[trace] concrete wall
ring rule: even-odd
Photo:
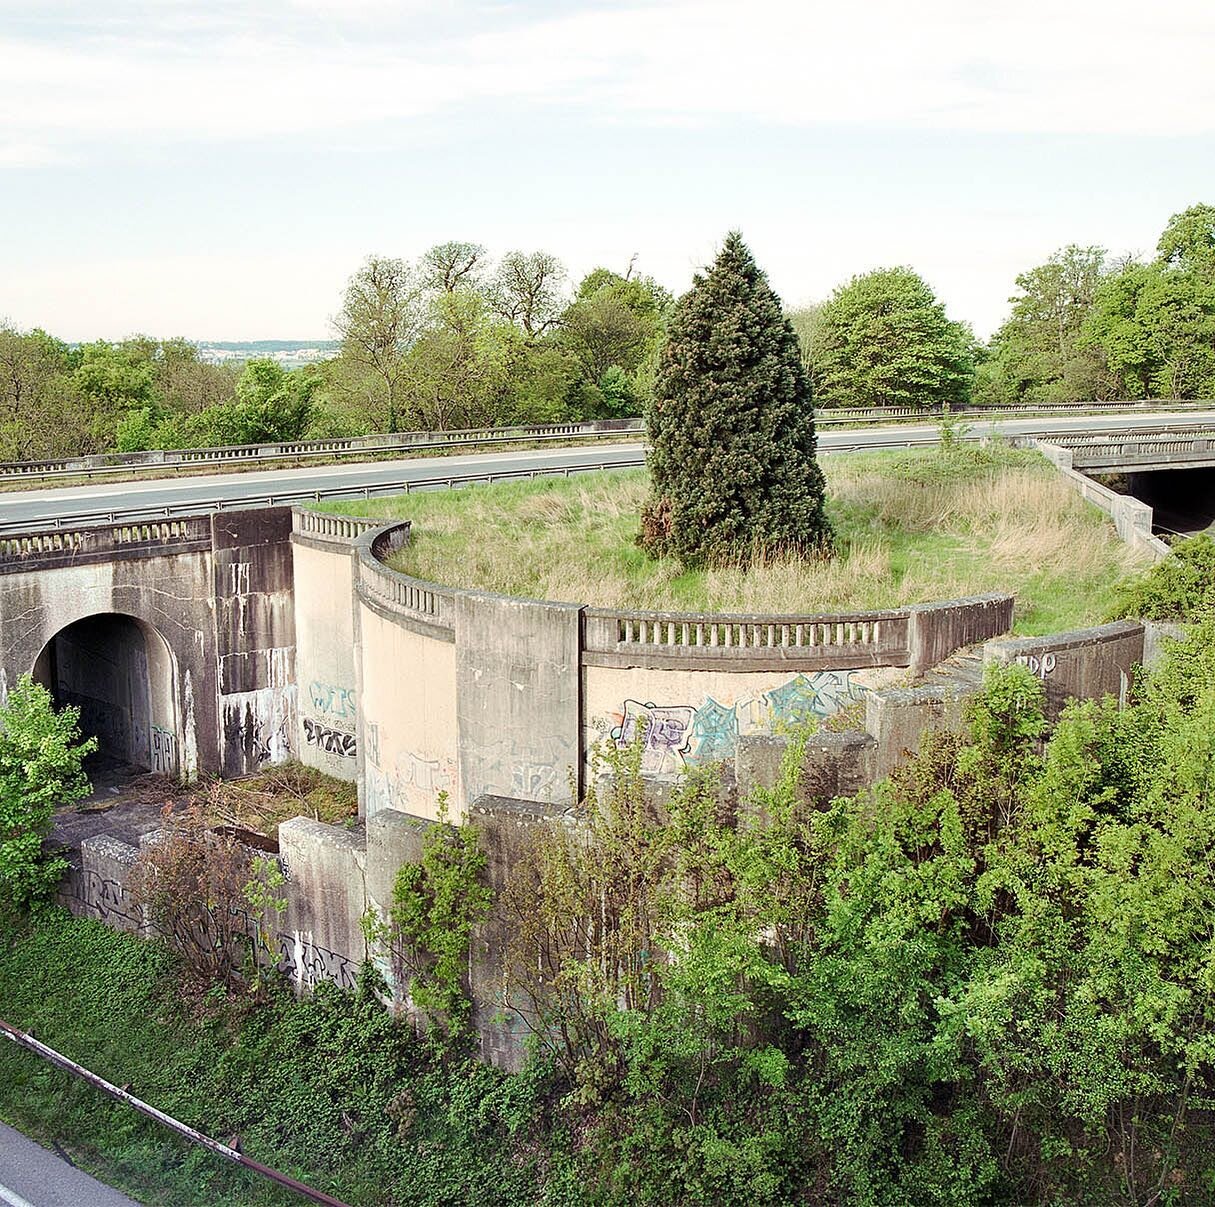
[[[1070,699],[1100,699],[1108,695],[1121,701],[1125,700],[1134,667],[1144,661],[1144,627],[1139,623],[1120,621],[1108,625],[1033,638],[1008,638],[986,642],[983,659],[988,662],[1017,663],[1028,666],[1042,681],[1046,692],[1048,714],[1053,720]]]
[[[466,804],[484,795],[520,797],[540,801],[568,801],[578,795],[581,769],[580,609],[575,606],[529,601],[469,592],[456,597],[456,671],[461,789]]]
[[[301,761],[337,778],[352,782],[357,779],[357,736],[358,700],[354,619],[353,564],[350,548],[317,543],[297,534],[293,539],[293,565],[296,631],[297,702],[299,725],[296,745]]]
[[[238,775],[288,756],[294,744],[294,616],[289,535],[290,512],[269,508],[137,525],[121,525],[0,540],[0,693],[36,666],[49,675],[49,642],[81,620],[93,627],[68,634],[60,651],[71,668],[69,688],[100,704],[111,703],[131,717],[129,750],[135,763],[191,779],[201,771]],[[100,641],[108,652],[91,663],[84,650]],[[128,617],[144,636],[141,651],[129,624],[112,619]],[[147,692],[146,722],[139,698]],[[89,686],[90,664],[96,681]]]
[[[428,818],[436,816],[440,791],[449,793],[453,818],[460,814],[465,798],[459,782],[456,644],[402,623],[363,600],[359,609],[361,688],[358,733],[362,749],[364,811],[368,818],[386,807]]]
[[[740,739],[776,733],[793,724],[827,716],[864,698],[868,690],[905,679],[907,672],[899,668],[870,668],[800,672],[691,671],[586,666],[583,675],[586,721],[583,744],[588,756],[595,744],[607,740],[624,746],[632,741],[644,721],[643,771],[655,777],[674,778],[687,766],[733,758]]]

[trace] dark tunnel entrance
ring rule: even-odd
[[[44,647],[33,668],[33,677],[51,691],[57,706],[74,705],[80,709],[80,728],[85,735],[98,737],[98,749],[85,766],[95,785],[148,771],[174,776],[178,769],[173,658],[165,641],[153,627],[127,615],[110,613],[87,617],[64,628]]]
[[[1187,468],[1125,474],[1097,475],[1098,479],[1121,493],[1128,494],[1153,507],[1153,531],[1162,536],[1189,535],[1205,530],[1215,525],[1215,468]]]

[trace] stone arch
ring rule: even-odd
[[[181,723],[178,704],[180,698],[177,660],[167,640],[155,626],[138,617],[122,612],[102,612],[86,615],[58,629],[43,646],[31,668],[34,679],[50,689],[57,705],[73,704],[81,709],[81,731],[98,739],[99,748],[94,760],[99,769],[150,771],[172,776],[180,775]]]

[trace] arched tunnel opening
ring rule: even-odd
[[[1215,525],[1215,468],[1188,468],[1123,474],[1097,475],[1098,479],[1119,492],[1133,496],[1153,508],[1153,530],[1161,536],[1188,535],[1203,531]]]
[[[72,705],[79,708],[81,733],[98,738],[98,750],[86,761],[86,769],[95,786],[114,784],[148,771],[174,776],[178,771],[173,657],[162,636],[151,626],[129,615],[109,613],[86,617],[62,629],[44,647],[33,668],[33,678],[49,689],[57,706]]]

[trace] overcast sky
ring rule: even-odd
[[[258,3],[86,0],[0,0],[0,316],[74,340],[142,332],[216,339],[325,338],[344,281],[368,252],[409,257],[446,238],[476,239],[495,251],[541,247],[560,256],[575,278],[599,263],[622,271],[636,253],[638,267],[680,292],[730,228],[739,227],[788,304],[821,298],[854,272],[907,262],[983,336],[1002,320],[1015,275],[1068,242],[1100,243],[1117,252],[1150,251],[1170,214],[1199,200],[1215,202],[1215,5],[1185,0],[1029,0],[997,5],[988,1],[699,0],[695,3],[445,3],[408,0],[262,0]]]

